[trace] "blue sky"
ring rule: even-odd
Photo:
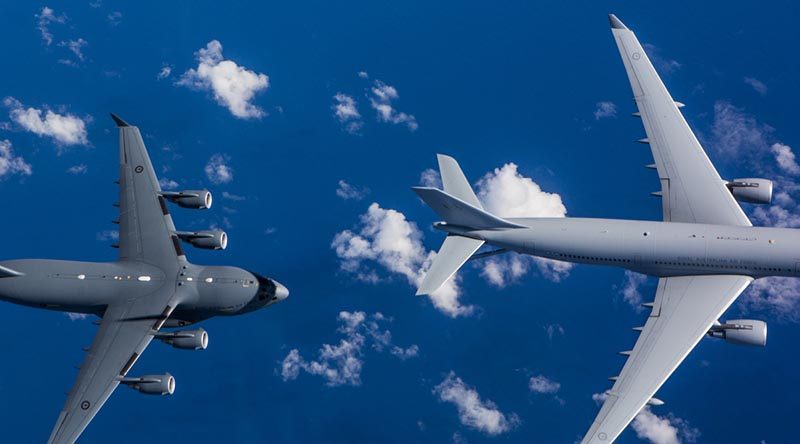
[[[187,250],[194,263],[238,265],[277,278],[293,292],[286,302],[257,313],[205,322],[212,341],[205,352],[184,352],[154,343],[133,370],[138,373],[172,372],[178,383],[175,396],[158,399],[120,387],[85,433],[84,442],[232,442],[383,442],[558,443],[579,440],[599,409],[591,396],[603,392],[624,362],[615,352],[629,348],[646,314],[636,310],[636,300],[652,298],[653,283],[611,268],[558,267],[515,256],[465,267],[451,293],[436,300],[414,297],[414,281],[443,237],[429,228],[436,216],[408,190],[428,177],[438,151],[455,156],[488,205],[498,211],[659,220],[658,186],[647,149],[633,141],[643,136],[624,71],[605,16],[614,11],[640,38],[723,176],[775,178],[779,198],[768,208],[745,207],[756,224],[799,227],[796,147],[797,10],[792,1],[755,5],[744,2],[535,2],[294,2],[275,4],[191,2],[6,2],[0,5],[0,25],[7,61],[0,77],[0,193],[5,211],[3,258],[44,257],[84,260],[114,260],[111,220],[116,217],[117,133],[106,113],[114,112],[141,128],[157,171],[168,186],[209,187],[216,195],[211,212],[173,211],[178,228],[223,227],[231,237],[226,252]],[[800,289],[791,279],[760,282],[734,305],[730,314],[768,320],[771,340],[765,349],[749,349],[704,340],[658,394],[666,403],[623,434],[618,442],[688,442],[793,443],[800,379],[793,345],[800,339]],[[5,365],[0,366],[0,420],[7,442],[44,442],[96,329],[89,320],[4,304],[0,310]],[[214,89],[227,75],[233,90]]]

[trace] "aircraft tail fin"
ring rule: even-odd
[[[449,194],[483,211],[483,207],[476,196],[460,167],[456,160],[449,156],[441,154],[437,154],[437,158],[444,191]]]
[[[424,277],[417,291],[416,295],[426,295],[432,293],[438,289],[457,272],[460,267],[483,245],[484,241],[456,235],[449,235],[445,240],[430,268]]]

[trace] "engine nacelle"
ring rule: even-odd
[[[207,332],[203,328],[199,328],[195,330],[178,331],[169,333],[160,334],[156,337],[164,342],[171,345],[176,348],[180,349],[199,350],[203,350],[207,349],[209,337]]]
[[[169,192],[165,191],[161,193],[163,197],[180,206],[185,208],[198,209],[208,209],[211,207],[213,200],[212,195],[208,190],[204,189],[202,190],[187,190],[176,192]]]
[[[170,374],[169,373],[162,375],[150,375],[134,378],[123,378],[120,382],[127,385],[143,394],[162,395],[173,395],[175,388],[175,378]]]
[[[741,179],[735,179],[727,184],[733,195],[738,201],[757,204],[769,204],[772,198],[773,184],[771,180],[756,178],[745,178]]]
[[[207,231],[183,232],[177,232],[176,235],[182,240],[189,243],[195,247],[204,249],[223,250],[227,247],[228,239],[227,234],[221,230],[205,230]]]
[[[764,321],[743,319],[745,320],[731,320],[721,323],[717,323],[707,332],[711,336],[723,339],[728,342],[736,345],[765,346],[767,339],[767,325]]]

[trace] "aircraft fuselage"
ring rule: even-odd
[[[62,311],[94,314],[101,316],[107,305],[118,298],[143,296],[155,292],[166,285],[174,287],[180,304],[170,320],[177,325],[185,325],[214,316],[242,314],[276,302],[274,287],[270,295],[264,286],[270,286],[266,279],[240,268],[220,266],[199,266],[187,263],[179,269],[177,275],[168,276],[159,268],[142,262],[124,261],[102,263],[43,259],[25,259],[0,262],[0,266],[6,267],[23,275],[0,279],[0,299],[23,305]],[[279,288],[285,288],[275,281],[270,281]],[[279,300],[282,293],[278,292]]]
[[[800,233],[793,229],[762,227],[746,227],[666,222],[581,218],[514,218],[506,220],[530,228],[519,228],[457,232],[462,235],[484,240],[489,244],[517,252],[561,261],[621,267],[645,274],[659,277],[691,275],[731,274],[751,276],[755,278],[770,276],[800,277]],[[454,231],[445,225],[440,228],[446,231]]]

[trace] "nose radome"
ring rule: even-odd
[[[289,291],[285,286],[280,283],[276,281],[273,281],[276,287],[275,290],[275,297],[279,300],[283,300],[289,297]]]

